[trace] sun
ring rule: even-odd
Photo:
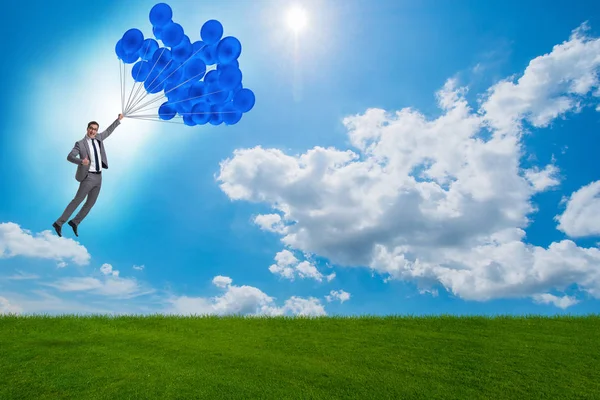
[[[290,29],[297,33],[304,29],[307,23],[307,17],[306,13],[302,8],[298,7],[293,7],[288,11],[287,18],[287,23]]]

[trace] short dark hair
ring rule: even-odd
[[[87,127],[89,128],[91,125],[95,125],[99,127],[99,124],[95,121],[91,121],[89,122]]]

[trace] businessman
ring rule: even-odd
[[[87,200],[75,218],[67,222],[72,228],[76,236],[78,236],[78,226],[87,215],[97,200],[101,188],[102,180],[102,169],[108,169],[108,162],[104,146],[103,141],[110,136],[123,118],[123,114],[119,114],[118,118],[103,132],[98,133],[99,124],[94,121],[89,122],[87,128],[87,132],[83,139],[76,142],[72,150],[67,156],[67,160],[72,163],[78,165],[75,178],[80,183],[79,188],[74,198],[67,206],[63,213],[53,224],[58,236],[62,237],[61,229],[63,225],[75,210],[87,196]]]

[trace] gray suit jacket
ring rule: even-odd
[[[76,181],[82,182],[88,175],[90,164],[86,165],[82,165],[82,160],[87,157],[90,161],[93,156],[93,150],[91,150],[87,142],[87,135],[82,139],[76,142],[72,150],[67,156],[67,160],[78,165],[78,166],[75,176]],[[120,120],[117,118],[105,131],[98,133],[95,137],[98,141],[102,158],[102,168],[108,169],[108,162],[103,142],[114,130],[120,124]]]

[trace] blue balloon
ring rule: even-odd
[[[139,59],[139,55],[136,53],[128,53],[127,55],[126,53],[123,59],[123,62],[127,64],[132,64],[138,60]]]
[[[183,67],[184,71],[183,75],[187,81],[189,79],[199,80],[202,79],[206,71],[206,64],[201,59],[193,58],[189,60]]]
[[[162,42],[167,46],[172,48],[178,45],[182,40],[184,35],[184,31],[181,25],[173,22],[169,22],[164,26],[162,27],[161,38]]]
[[[180,85],[182,83],[178,80],[174,79],[171,77],[165,81],[163,86],[165,94],[168,97],[172,96],[172,90],[176,87]]]
[[[223,122],[227,125],[233,125],[238,123],[241,119],[243,114],[239,111],[235,109],[235,108],[231,102],[224,105],[221,109]]]
[[[166,120],[170,120],[176,116],[177,112],[174,106],[168,102],[164,102],[159,108],[158,112],[160,119]]]
[[[220,86],[225,89],[232,89],[237,86],[242,82],[242,73],[240,69],[232,65],[233,66],[226,66],[217,71],[219,75],[218,80]]]
[[[138,60],[139,56],[136,52],[132,53],[128,53],[124,51],[122,39],[120,39],[117,43],[115,47],[115,51],[116,53],[118,58],[122,60],[125,64],[131,64]]]
[[[119,60],[120,59],[124,59],[124,58],[126,54],[124,50],[123,51],[122,39],[119,39],[116,44],[115,47],[115,52]]]
[[[237,92],[233,99],[233,105],[235,109],[244,113],[250,111],[254,107],[255,103],[255,95],[250,89],[246,88],[242,88],[241,90]]]
[[[156,50],[152,57],[151,62],[154,66],[154,70],[160,71],[164,68],[170,63],[172,58],[172,53],[167,47],[163,47]]]
[[[178,99],[174,104],[178,112],[182,115],[186,114],[190,114],[193,106],[193,102],[191,100],[185,99]]]
[[[239,62],[238,60],[234,60],[228,63],[219,63],[217,66],[217,70],[219,70],[219,72],[222,68],[230,66],[235,66],[233,67],[239,68]]]
[[[189,90],[189,96],[191,100],[195,103],[202,102],[206,102],[206,86],[204,82],[202,81],[197,81],[199,82],[194,82],[191,86]]]
[[[185,80],[183,75],[184,67],[181,67],[182,64],[171,60],[171,64],[166,68],[162,75],[165,75],[165,80],[170,81],[177,82],[177,84],[181,83]]]
[[[181,81],[180,83],[176,85],[171,89],[166,92],[167,97],[171,100],[188,100],[190,96],[189,95],[189,91],[191,86],[192,85],[188,83],[186,84],[181,84]]]
[[[161,27],[154,27],[153,26],[152,31],[154,35],[157,40],[162,40],[163,28]]]
[[[188,113],[187,113],[183,115],[183,120],[185,124],[186,125],[191,126],[195,126],[196,124],[194,120],[192,119],[192,115],[191,115]]]
[[[200,57],[201,55],[201,50],[207,45],[202,41],[197,41],[192,44],[193,48],[193,57]]]
[[[134,65],[132,69],[131,74],[135,81],[140,82],[145,81],[149,74],[151,70],[151,65],[146,61],[139,61]]]
[[[188,59],[189,59],[192,54],[193,48],[189,38],[187,35],[184,35],[180,43],[176,46],[172,48],[172,55],[173,59],[182,63]]]
[[[242,48],[241,44],[238,39],[232,36],[229,36],[222,39],[217,46],[216,53],[219,64],[226,64],[231,62],[235,60],[240,56]]]
[[[206,64],[207,65],[212,65],[217,64],[218,61],[216,51],[216,47],[213,43],[213,45],[206,45],[201,49],[199,53],[201,57]]]
[[[215,20],[207,20],[203,25],[200,31],[200,35],[203,41],[207,44],[214,44],[218,42],[221,38],[223,34],[223,26],[219,21]]]
[[[161,27],[171,21],[173,15],[172,10],[170,6],[164,3],[159,3],[153,6],[149,14],[149,19],[151,23],[154,27]]]
[[[226,102],[232,102],[235,95],[241,90],[243,85],[240,83],[238,86],[233,89],[229,91],[229,94],[227,99]]]
[[[122,43],[123,49],[125,53],[133,53],[138,51],[142,45],[144,41],[144,37],[142,32],[139,29],[133,28],[126,31],[122,38]]]
[[[149,74],[148,78],[146,78],[146,82],[150,81],[151,87],[154,88],[157,86],[159,86],[161,91],[164,87],[165,83],[168,78],[170,72],[167,68],[163,69],[164,68],[153,64],[153,61],[150,61],[149,63],[151,67],[151,71]],[[154,91],[151,93],[155,93]]]
[[[217,70],[210,70],[204,77],[204,82],[207,84],[218,83],[219,73]]]
[[[207,94],[209,101],[213,104],[222,104],[226,101],[229,94],[229,91],[220,86],[218,82],[208,83],[206,87]]]
[[[195,104],[192,108],[192,116],[195,123],[199,125],[204,125],[209,121],[211,114],[211,106],[207,103],[200,102]]]
[[[148,76],[144,82],[144,86],[147,92],[152,94],[160,92],[163,88],[164,84],[161,81],[158,71],[154,70]]]
[[[142,60],[149,61],[152,57],[154,53],[159,47],[157,41],[151,38],[145,39],[141,47],[138,52],[138,53]]]
[[[212,105],[211,108],[211,112],[209,122],[211,125],[215,125],[215,126],[219,125],[224,122],[223,121],[223,116],[220,105]]]

